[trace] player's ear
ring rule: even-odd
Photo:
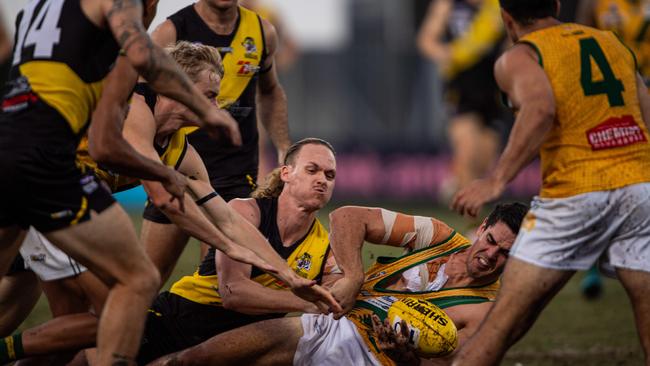
[[[292,169],[292,167],[288,165],[284,165],[279,168],[280,170],[280,178],[284,183],[288,182],[290,173]]]

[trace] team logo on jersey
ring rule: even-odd
[[[257,51],[258,52],[254,39],[251,37],[246,37],[242,43],[240,44],[244,47],[245,51],[244,57],[256,60],[258,59]]]
[[[302,271],[309,272],[311,268],[312,260],[312,256],[308,253],[304,253],[297,261],[297,269]]]

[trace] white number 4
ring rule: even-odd
[[[21,61],[22,48],[35,45],[33,58],[47,58],[52,56],[54,45],[58,44],[60,40],[60,29],[57,25],[59,21],[63,5],[66,0],[45,0],[45,2],[36,16],[33,22],[31,22],[35,8],[42,1],[32,1],[23,9],[23,16],[19,26],[17,42],[14,55],[13,65],[18,65]]]

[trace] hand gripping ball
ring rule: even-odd
[[[457,334],[457,330],[455,325],[446,313],[437,306],[427,301],[411,298],[405,298],[393,303],[388,310],[388,318],[391,326],[395,331],[399,333],[402,319],[408,324],[409,330],[409,341],[415,348],[418,355],[428,358],[445,356],[454,351],[458,344]]]

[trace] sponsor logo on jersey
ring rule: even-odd
[[[238,77],[239,76],[248,76],[252,74],[257,73],[260,69],[260,67],[256,65],[252,65],[251,66],[250,61],[239,60],[241,61],[238,61],[237,65],[241,66],[240,67],[237,72]]]
[[[613,117],[608,119],[586,132],[588,141],[594,151],[626,146],[641,142],[647,142],[646,136],[644,135],[643,131],[631,115],[626,115],[621,117]]]

